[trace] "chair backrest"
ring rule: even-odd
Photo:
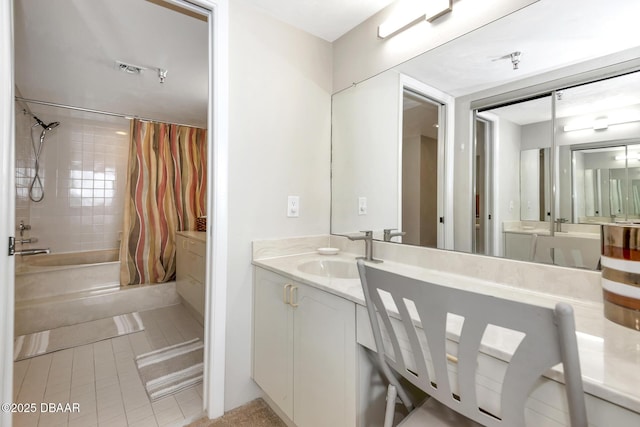
[[[533,233],[532,237],[530,251],[530,261],[544,263],[552,264],[569,267],[586,268],[595,269],[596,265],[586,265],[585,242],[589,242],[585,238],[568,236],[539,236]]]
[[[534,385],[547,370],[559,363],[563,362],[570,417],[572,426],[586,427],[586,414],[572,307],[566,304],[558,304],[555,310],[421,281],[389,272],[380,267],[374,267],[357,261],[369,316],[379,357],[389,381],[400,387],[394,376],[388,373],[389,366],[427,394],[459,413],[486,426],[524,426],[525,403]],[[489,324],[516,332],[518,337],[523,337],[508,363],[501,390],[499,414],[490,414],[479,408],[477,392],[476,371],[482,339]],[[448,313],[464,317],[457,348],[457,384],[450,384],[449,370],[452,356],[447,353],[447,336],[453,332],[447,330]],[[410,342],[411,356],[403,354],[397,332],[392,325],[392,318],[400,318],[402,334]],[[391,342],[390,346],[384,344],[380,320]]]

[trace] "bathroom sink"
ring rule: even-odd
[[[360,277],[358,271],[356,261],[328,260],[315,260],[313,261],[309,261],[302,264],[297,267],[301,272],[318,276],[331,278],[352,279],[356,279]]]

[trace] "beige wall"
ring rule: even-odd
[[[424,21],[393,37],[383,40],[377,38],[377,27],[389,17],[396,10],[403,7],[404,0],[398,0],[361,24],[334,42],[333,71],[333,86],[334,92],[344,89],[352,84],[366,79],[458,37],[537,1],[529,0],[454,1],[453,12],[446,15],[431,24]]]
[[[331,44],[273,19],[239,1],[230,1],[229,46],[230,57],[229,206],[229,260],[228,269],[225,408],[232,409],[259,395],[259,390],[251,378],[252,283],[251,244],[252,240],[328,233],[330,204],[330,119],[332,79],[331,75],[332,53]],[[300,196],[300,218],[286,218],[287,195]]]

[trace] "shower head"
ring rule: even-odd
[[[47,125],[34,115],[33,117],[36,121],[37,123],[32,126],[40,125],[45,131],[47,131],[52,130],[60,125],[60,122],[53,122]]]

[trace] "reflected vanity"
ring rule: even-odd
[[[584,57],[582,65],[571,68],[568,58],[558,58],[526,73],[513,76],[512,70],[496,71],[496,65],[465,69],[459,58],[464,54],[472,61],[480,61],[473,49],[484,44],[497,49],[503,45],[495,40],[496,34],[504,32],[519,20],[518,12],[335,94],[332,101],[332,200],[331,233],[348,234],[374,229],[374,239],[383,241],[383,229],[397,228],[406,234],[392,238],[393,242],[597,270],[600,253],[600,223],[640,219],[640,166],[633,165],[639,159],[640,115],[640,61],[618,61],[610,54],[630,47],[627,40]]]

